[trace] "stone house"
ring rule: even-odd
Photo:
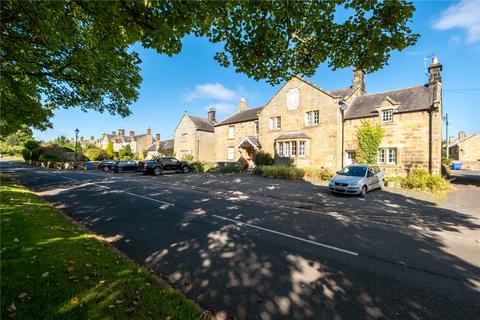
[[[211,162],[215,160],[214,149],[214,125],[216,121],[214,108],[208,111],[208,118],[203,118],[186,114],[184,114],[176,128],[174,134],[174,155],[181,160],[188,156],[192,157],[194,161],[202,161]]]
[[[150,147],[146,149],[147,151],[146,159],[150,159],[154,156],[160,155],[163,156],[172,156],[174,153],[174,142],[173,138],[168,140],[156,140]]]
[[[460,161],[462,165],[462,169],[473,170],[480,170],[480,133],[476,133],[468,135],[466,135],[464,131],[460,131],[457,139],[449,139],[449,155],[451,159],[456,161]]]
[[[260,146],[258,139],[259,133],[259,125],[258,116],[263,107],[249,109],[245,98],[241,98],[238,107],[238,111],[231,116],[219,122],[214,125],[215,149],[215,162],[219,163],[239,161],[245,167],[250,167],[254,166],[254,158],[255,152]]]
[[[155,138],[152,135],[151,128],[147,128],[146,132],[143,134],[136,135],[134,131],[129,131],[129,135],[125,135],[125,129],[120,128],[117,134],[114,130],[111,134],[103,133],[97,144],[98,148],[105,149],[110,141],[113,143],[113,148],[116,153],[121,149],[123,149],[129,144],[133,154],[141,157],[144,150],[151,146],[155,141],[160,139],[160,135],[158,133]]]
[[[239,157],[241,161],[252,162],[251,155],[241,150],[242,146],[254,145],[275,156],[276,163],[300,166],[318,166],[335,171],[347,164],[355,162],[358,145],[356,134],[365,121],[379,124],[386,130],[378,152],[378,163],[389,175],[398,174],[402,175],[412,168],[418,167],[427,169],[435,173],[440,173],[441,163],[441,128],[442,122],[441,74],[442,66],[435,57],[429,68],[430,78],[428,84],[402,89],[373,94],[366,93],[363,71],[355,71],[352,86],[346,88],[329,91],[323,89],[299,77],[293,77],[283,85],[280,89],[264,107],[258,110],[258,126],[255,117],[251,117],[246,121],[233,121],[242,111],[215,125],[215,148],[217,161],[232,160],[231,148],[236,147],[238,151],[234,155],[234,159]],[[256,141],[247,141],[252,132],[258,132]],[[245,131],[240,131],[241,124],[245,127]],[[231,135],[230,129],[236,134]]]

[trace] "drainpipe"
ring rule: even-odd
[[[344,165],[344,125],[345,121],[344,116],[345,110],[349,107],[347,103],[343,101],[340,102],[340,103],[341,119],[342,126],[341,131],[341,169],[343,169]]]
[[[429,147],[429,164],[428,162],[429,172],[431,175],[432,171],[432,122],[433,108],[433,104],[429,109],[428,111],[429,115],[429,141],[428,139]]]

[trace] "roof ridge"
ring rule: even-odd
[[[360,96],[356,98],[358,98],[370,96],[373,96],[383,94],[387,94],[387,93],[400,91],[417,88],[424,87],[424,88],[428,88],[428,86],[424,85],[420,85],[408,87],[393,90],[389,90],[375,93],[369,94],[364,95],[366,96]]]

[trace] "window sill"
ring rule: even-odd
[[[316,124],[312,125],[304,125],[305,130],[306,129],[313,128],[318,128],[319,126],[319,124]]]
[[[277,128],[279,129],[270,129],[270,132],[274,132],[281,131],[281,128]]]

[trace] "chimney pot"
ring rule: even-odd
[[[134,131],[129,131],[129,136],[132,137],[136,134],[135,133]]]
[[[466,136],[464,131],[460,131],[458,134],[458,137],[460,140],[465,138],[465,136]]]
[[[216,123],[216,109],[213,107],[211,107],[208,111],[208,120],[212,123]]]
[[[238,105],[238,110],[240,111],[244,111],[248,109],[248,106],[245,98],[241,96],[240,101]]]
[[[429,77],[429,85],[433,85],[437,82],[441,82],[441,76],[442,66],[439,62],[438,56],[437,58],[436,56],[432,58],[432,62],[430,66],[428,67]]]
[[[156,140],[159,141],[160,141],[160,135],[158,132],[156,135]]]

